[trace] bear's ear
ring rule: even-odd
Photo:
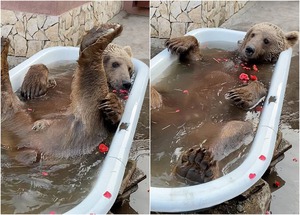
[[[130,46],[127,46],[123,47],[123,48],[131,58],[132,56],[132,51]]]
[[[289,46],[291,47],[295,45],[298,41],[299,36],[299,32],[295,31],[293,31],[286,33],[285,36]]]

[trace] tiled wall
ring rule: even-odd
[[[9,51],[9,55],[17,57],[29,57],[41,50],[48,47],[60,45],[65,46],[78,46],[81,38],[85,31],[90,30],[95,25],[106,22],[115,15],[118,14],[123,7],[123,2],[119,1],[94,1],[82,5],[69,11],[57,16],[7,10],[1,10],[1,36],[7,37],[11,40],[11,45]]]
[[[243,7],[248,1],[151,1],[150,8],[151,38],[155,38],[158,40],[171,38],[181,36],[194,29],[204,27],[217,27],[219,26]]]

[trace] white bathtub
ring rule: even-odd
[[[82,214],[97,213],[104,214],[108,212],[112,206],[118,194],[123,177],[128,158],[129,153],[139,117],[141,108],[144,98],[149,77],[149,69],[147,65],[136,59],[132,59],[136,73],[136,77],[127,101],[123,115],[120,123],[126,123],[129,125],[127,129],[120,129],[118,128],[114,136],[108,152],[101,166],[101,169],[97,177],[97,180],[88,196],[78,205],[66,213],[69,214]],[[66,60],[77,60],[79,55],[79,48],[71,47],[51,47],[43,50],[34,55],[11,70],[10,71],[10,77],[14,91],[16,91],[21,85],[24,77],[30,66],[34,64],[42,63],[46,65],[59,61]],[[107,191],[111,194],[110,198],[103,196]]]
[[[259,180],[267,169],[271,161],[274,149],[278,127],[289,70],[292,53],[291,48],[281,53],[272,76],[271,85],[264,105],[257,132],[248,155],[244,162],[238,168],[226,175],[210,182],[198,185],[176,188],[170,188],[150,187],[151,194],[150,198],[151,206],[151,211],[164,212],[178,212],[191,211],[210,207],[231,199],[237,196],[247,190]],[[243,39],[246,33],[237,31],[217,28],[191,30],[187,35],[192,35],[196,37],[200,43],[217,41],[234,42]],[[161,77],[165,76],[164,70],[177,60],[177,57],[172,55],[165,49],[151,60],[151,85],[157,83]],[[276,102],[268,102],[271,96],[276,97]],[[263,155],[267,159],[263,160]]]

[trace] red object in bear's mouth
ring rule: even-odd
[[[127,95],[128,94],[128,90],[120,89],[119,92],[120,94],[124,94]]]

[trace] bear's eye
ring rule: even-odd
[[[264,44],[269,44],[270,42],[266,37],[264,40]]]
[[[113,68],[116,68],[120,66],[121,65],[117,62],[113,62],[112,65]]]
[[[252,33],[251,36],[252,39],[255,35],[255,33]]]
[[[128,72],[131,73],[132,72],[132,68],[130,67],[128,67]]]

